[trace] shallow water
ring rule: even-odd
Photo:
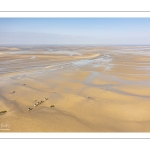
[[[104,47],[99,50],[99,47],[67,47],[69,48],[59,46],[57,47],[41,47],[43,46],[37,47],[33,47],[29,46],[31,47],[18,47],[19,50],[12,50],[9,46],[9,50],[4,48],[0,48],[0,52],[5,53],[1,55],[0,56],[0,74],[14,73],[16,72],[21,73],[24,71],[33,70],[31,71],[38,70],[40,71],[44,69],[53,69],[59,66],[61,68],[66,68],[70,66],[76,70],[82,69],[86,67],[86,69],[88,68],[89,70],[93,68],[101,68],[107,72],[108,70],[108,72],[112,70],[117,66],[122,66],[131,67],[135,70],[144,71],[143,74],[150,74],[150,68],[149,64],[150,60],[148,56],[150,55],[150,47],[148,46],[134,46],[126,47],[128,46],[122,47],[106,47],[107,49]],[[47,57],[47,56],[51,56],[55,54],[57,56],[65,55],[67,57],[66,58],[74,56],[84,56],[84,55],[89,52],[95,54],[100,53],[100,56],[97,58],[87,59],[89,58],[82,58],[78,60],[73,59],[66,62],[63,59],[63,63],[61,59],[55,60],[57,59],[53,60],[52,59]],[[123,62],[119,64],[115,62],[116,56],[118,60],[121,55],[122,59],[124,54],[128,54],[129,56],[138,57],[146,57],[146,60],[140,61],[137,60],[136,62],[131,59],[129,63],[129,61]],[[116,74],[124,74],[121,72],[116,72]],[[42,57],[39,56],[42,55]]]
[[[92,74],[88,76],[83,82],[83,84],[87,86],[92,87],[100,88],[102,90],[107,91],[105,92],[109,91],[119,94],[124,95],[137,97],[148,98],[149,100],[150,96],[150,95],[146,96],[147,95],[134,94],[130,92],[126,92],[122,90],[119,89],[119,85],[120,86],[128,85],[126,86],[135,85],[133,84],[138,85],[145,85],[150,86],[150,80],[149,82],[145,84],[145,82],[139,81],[140,82],[135,82],[126,80],[122,80],[119,78],[115,76],[111,76],[107,75],[97,72],[92,71],[91,73]],[[106,80],[106,78],[110,78],[108,79],[114,81],[118,82],[118,84],[103,84],[93,83],[93,80],[97,78],[98,77],[102,79]]]

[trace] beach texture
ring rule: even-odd
[[[27,46],[9,47],[5,47],[0,47],[0,132],[149,132],[150,130],[150,46]]]

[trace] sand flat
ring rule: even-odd
[[[150,47],[128,46],[86,46],[82,47],[60,46],[34,46],[29,48],[19,46],[21,47],[0,47],[0,112],[5,110],[8,112],[0,114],[0,124],[7,124],[7,127],[0,126],[0,132],[149,132],[150,130],[150,94],[149,90],[150,86],[150,69],[149,65],[150,61]],[[33,106],[41,101],[45,101],[37,106]],[[31,111],[27,109],[31,107]]]

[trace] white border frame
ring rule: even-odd
[[[58,11],[59,12],[54,11],[50,12],[51,11],[40,11],[42,12],[34,11],[36,12],[32,11],[27,12],[21,11],[17,11],[13,12],[9,11],[8,12],[4,11],[1,11],[0,14],[0,18],[149,18],[150,16],[150,11],[132,12],[118,11],[112,12],[114,11],[107,11],[109,12],[103,11],[85,11],[80,12],[70,11],[64,11],[66,12]]]
[[[35,12],[34,11],[26,12],[20,11],[16,12],[6,11],[2,11],[4,12],[0,12],[0,18],[150,18],[150,11],[134,12],[115,11],[115,12],[108,11],[96,12],[92,11],[80,12],[69,11],[67,12],[55,11],[51,12],[47,11]],[[5,138],[9,139],[13,138],[14,139],[21,139],[19,138],[26,139],[32,138],[34,139],[38,138],[43,139],[43,138],[54,139],[99,139],[150,139],[150,133],[135,133],[137,132],[130,133],[126,132],[122,133],[118,132],[118,133],[113,132],[111,133],[98,132],[94,133],[80,133],[82,132],[76,133],[70,133],[72,132],[67,133],[63,133],[55,132],[57,133],[50,132],[44,133],[40,132],[36,133],[26,132],[27,133],[20,132],[22,133],[8,132],[1,132],[0,135],[0,139],[5,139]]]

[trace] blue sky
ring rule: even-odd
[[[150,45],[150,18],[0,18],[0,45],[13,44],[74,44],[81,44],[112,45]]]

